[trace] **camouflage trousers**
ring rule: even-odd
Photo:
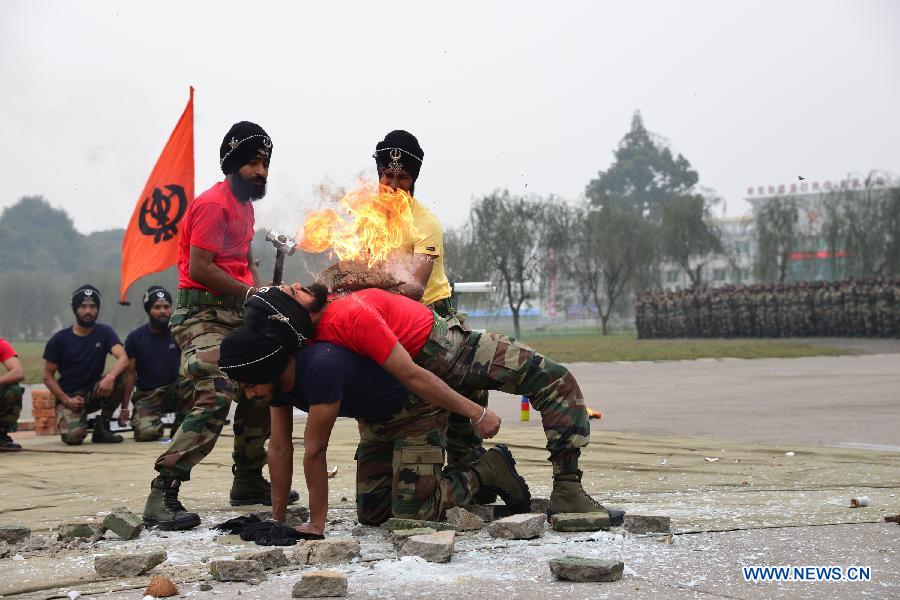
[[[114,389],[108,397],[99,397],[96,392],[96,384],[68,395],[72,397],[79,396],[86,402],[81,410],[76,411],[67,407],[57,398],[55,405],[56,415],[60,437],[63,442],[68,445],[80,445],[87,435],[87,416],[93,412],[100,411],[98,418],[109,421],[116,409],[121,405],[124,394],[124,373],[115,379]]]
[[[451,412],[446,430],[447,465],[452,467],[463,465],[471,461],[476,455],[473,450],[482,446],[483,439],[471,423],[467,417]],[[457,312],[450,302],[446,299],[437,301],[428,306],[437,314],[444,319],[456,318],[461,324],[465,322],[466,315]],[[481,406],[488,406],[489,395],[487,390],[476,390],[466,394],[470,400]]]
[[[173,436],[186,414],[190,411],[193,400],[193,384],[190,378],[184,377],[178,377],[175,381],[168,385],[149,390],[136,390],[132,398],[133,412],[131,421],[135,441],[142,442],[159,440],[164,434],[164,426],[162,422],[162,417],[165,413],[174,412],[176,416],[172,428]]]
[[[387,421],[364,424],[357,452],[357,490],[356,497],[359,522],[366,525],[379,525],[391,517],[425,520],[441,520],[449,507],[468,505],[480,485],[472,470],[452,469],[442,474],[445,446],[444,429],[447,423],[448,413],[410,395],[405,405]]]
[[[17,424],[22,408],[22,400],[24,392],[24,388],[17,384],[10,384],[12,385],[0,386],[0,433],[14,432],[17,428]]]
[[[435,314],[432,332],[415,362],[444,380],[449,386],[467,396],[477,390],[497,390],[528,398],[533,408],[540,413],[554,474],[576,472],[581,449],[589,443],[590,427],[582,393],[573,375],[564,367],[523,344],[497,333],[473,331],[455,318],[444,319]]]
[[[243,323],[239,310],[221,307],[203,306],[182,307],[178,306],[170,320],[172,334],[181,351],[181,378],[186,379],[193,389],[192,404],[166,451],[156,460],[155,468],[162,476],[183,481],[189,480],[192,468],[210,453],[218,438],[228,416],[232,401],[238,402],[234,418],[234,436],[233,460],[238,470],[261,470],[266,463],[265,443],[270,432],[268,403],[247,400],[233,383],[225,378],[218,369],[219,347],[223,337]]]

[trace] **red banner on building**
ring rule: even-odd
[[[181,220],[194,196],[193,88],[191,87],[188,103],[163,150],[136,204],[123,241],[121,275],[121,302],[125,301],[128,289],[140,277],[161,271],[177,263]]]

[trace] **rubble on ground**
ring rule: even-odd
[[[177,587],[172,580],[164,576],[158,575],[152,577],[144,593],[147,596],[152,596],[156,598],[168,597],[175,596],[179,594]]]
[[[488,528],[489,533],[493,538],[516,539],[531,539],[543,536],[545,530],[546,514],[537,514],[525,513],[502,518],[491,523]]]
[[[548,561],[551,573],[560,580],[576,582],[609,582],[616,581],[622,578],[624,570],[624,565],[621,561],[601,559],[592,559],[570,556],[566,556]]]
[[[347,595],[348,587],[348,583],[346,575],[340,571],[332,570],[320,570],[304,573],[300,581],[295,584],[292,591],[292,598],[343,597]]]
[[[429,562],[441,563],[450,561],[453,553],[456,534],[454,531],[446,530],[426,534],[409,536],[402,544],[398,550],[398,557],[409,556],[417,556]]]
[[[135,554],[115,553],[96,557],[94,561],[95,571],[102,577],[129,577],[142,575],[168,559],[166,551],[158,551],[147,553]]]
[[[143,522],[141,517],[125,507],[116,507],[104,519],[102,525],[106,530],[111,531],[124,540],[131,540],[137,538],[143,529]]]
[[[262,567],[259,562],[252,560],[217,560],[209,562],[209,572],[217,581],[248,581],[252,579],[259,581],[266,579],[266,575]]]
[[[551,528],[555,531],[564,532],[585,532],[603,530],[605,531],[610,529],[610,521],[609,514],[605,511],[598,511],[587,513],[557,513],[550,517]]]

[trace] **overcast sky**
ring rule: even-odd
[[[260,122],[275,141],[268,196],[257,205],[258,225],[297,229],[304,209],[317,204],[313,188],[324,180],[347,185],[361,172],[375,175],[371,157],[376,142],[391,129],[404,128],[418,136],[426,155],[416,194],[450,227],[465,222],[472,199],[495,189],[577,198],[599,170],[607,168],[635,110],[641,110],[647,127],[665,138],[698,169],[701,184],[724,196],[730,216],[744,213],[747,186],[794,182],[799,174],[811,180],[833,180],[879,167],[900,175],[900,3],[891,1],[797,2],[375,2],[42,2],[0,0],[0,112],[3,132],[1,208],[25,195],[40,194],[69,212],[81,232],[125,226],[150,171],[187,101],[189,85],[195,85],[195,146],[197,194],[219,180],[218,146],[233,121]]]

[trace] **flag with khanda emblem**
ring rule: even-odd
[[[125,233],[122,250],[121,281],[121,300],[124,304],[128,289],[140,277],[164,270],[177,263],[181,222],[194,195],[193,90],[191,86],[189,101],[150,175],[138,200]]]

